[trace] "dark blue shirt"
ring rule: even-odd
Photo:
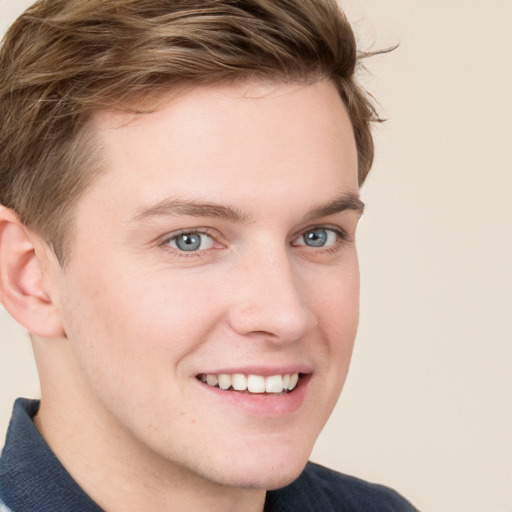
[[[57,459],[39,433],[32,420],[38,409],[40,402],[26,399],[18,399],[15,404],[12,418],[9,427],[6,442],[0,460],[0,512],[103,512],[100,508],[78,485],[71,477]],[[417,510],[393,490],[338,473],[309,462],[300,477],[285,488],[267,492],[265,512],[413,512]],[[150,503],[147,510],[151,510]]]

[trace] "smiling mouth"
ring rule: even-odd
[[[291,392],[295,389],[299,380],[303,375],[299,373],[290,373],[292,374],[275,375],[269,376],[237,374],[200,374],[197,378],[206,385],[228,391],[232,391],[243,392],[251,394],[282,394]]]

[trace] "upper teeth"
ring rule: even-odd
[[[200,379],[210,386],[219,388],[225,390],[232,388],[237,391],[243,391],[247,390],[252,393],[280,393],[284,391],[291,391],[296,387],[299,377],[299,373],[292,373],[292,374],[265,376],[251,374],[247,375],[243,374],[203,374]]]

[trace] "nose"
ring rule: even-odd
[[[291,264],[285,250],[278,255],[271,256],[267,253],[254,257],[234,272],[234,299],[231,305],[228,316],[231,328],[241,335],[258,335],[264,338],[277,343],[290,343],[296,341],[317,325],[318,321],[316,316],[308,306],[307,301],[308,297],[307,288],[302,281],[298,272]]]

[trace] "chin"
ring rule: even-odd
[[[284,487],[291,483],[299,476],[306,465],[307,461],[300,465],[292,468],[287,468],[284,472],[282,467],[276,468],[270,468],[262,466],[254,470],[250,470],[242,475],[219,475],[217,479],[221,484],[230,487],[250,489],[259,489],[268,491]]]
[[[282,472],[277,473],[274,475],[265,475],[265,480],[260,488],[270,491],[276,489],[284,487],[288,485],[298,478],[302,472],[307,462],[306,460],[300,467],[296,468],[292,471],[290,470],[283,474]]]
[[[246,454],[243,458],[239,457],[236,463],[226,460],[222,466],[222,470],[217,472],[215,480],[227,486],[241,488],[271,490],[286,486],[298,478],[306,465],[309,457],[309,451],[299,448],[290,453],[287,449],[279,453],[265,453],[265,449],[253,454]]]

